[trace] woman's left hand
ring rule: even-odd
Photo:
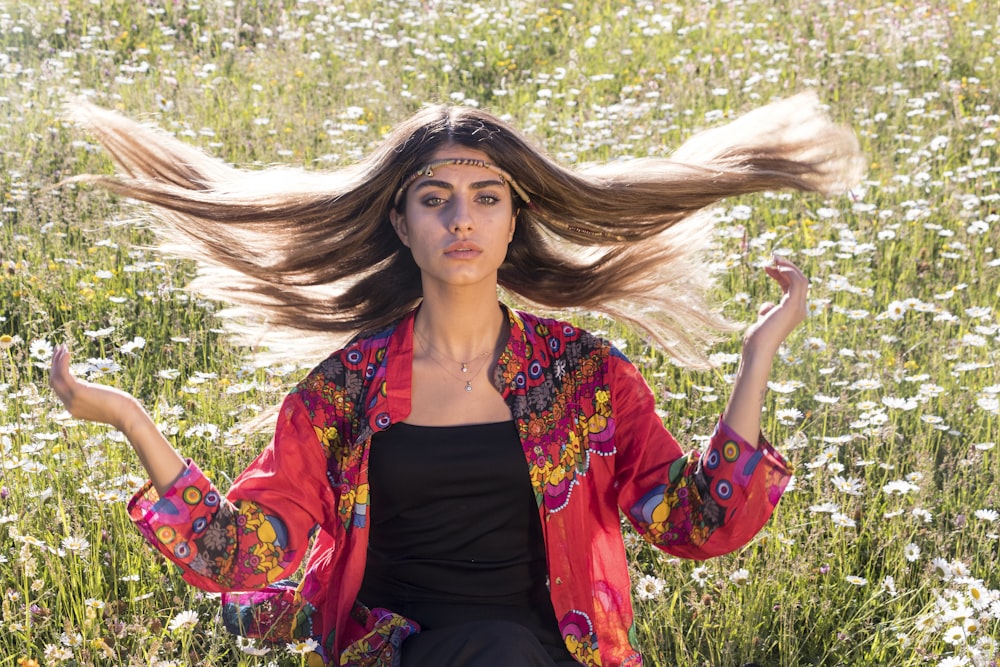
[[[775,257],[774,263],[764,268],[766,274],[778,283],[782,291],[782,297],[777,304],[767,303],[761,306],[758,319],[746,330],[740,363],[727,406],[723,414],[723,421],[738,434],[752,445],[756,445],[760,427],[760,417],[772,362],[780,346],[797,325],[805,319],[807,311],[808,280],[799,268],[787,259]]]
[[[806,318],[807,312],[808,279],[798,267],[786,258],[775,256],[774,262],[764,268],[766,274],[778,283],[782,291],[782,297],[778,303],[765,303],[760,307],[758,319],[744,333],[744,351],[752,350],[773,356],[786,338]]]

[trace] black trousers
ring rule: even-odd
[[[529,629],[515,622],[498,620],[485,620],[452,625],[423,631],[408,638],[402,644],[401,667],[578,667],[579,663],[565,658],[567,652],[545,647]]]

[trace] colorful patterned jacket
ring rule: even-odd
[[[508,310],[510,337],[492,377],[516,421],[543,525],[552,603],[569,652],[584,665],[635,666],[643,660],[635,643],[629,574],[620,523],[620,510],[647,540],[672,555],[701,560],[732,551],[747,543],[765,525],[789,480],[789,467],[764,439],[752,447],[720,421],[704,453],[684,454],[655,411],[654,396],[636,368],[607,342],[565,323]],[[148,541],[181,567],[186,581],[204,590],[228,592],[224,617],[234,632],[281,641],[312,636],[328,664],[389,666],[397,661],[399,643],[419,626],[384,609],[365,609],[355,602],[364,572],[368,537],[368,455],[372,434],[406,418],[410,412],[413,313],[391,327],[356,340],[324,361],[288,395],[282,405],[273,441],[233,484],[226,498],[192,465],[161,499],[149,483],[130,501],[129,512]],[[299,565],[314,537],[303,580],[296,587],[285,580]]]

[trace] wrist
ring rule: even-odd
[[[748,338],[744,340],[741,355],[741,363],[746,365],[765,366],[769,368],[778,352],[780,345],[774,345],[755,339]]]
[[[128,395],[120,396],[121,404],[115,408],[115,420],[110,424],[120,431],[129,438],[146,423],[151,423],[151,419],[137,399]]]

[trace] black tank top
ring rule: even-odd
[[[370,608],[383,607],[417,621],[426,630],[474,620],[497,619],[517,621],[532,629],[545,645],[563,647],[546,584],[546,559],[537,503],[527,473],[527,462],[513,421],[452,427],[427,427],[398,423],[373,437],[369,456],[370,530],[366,569],[359,599]]]

